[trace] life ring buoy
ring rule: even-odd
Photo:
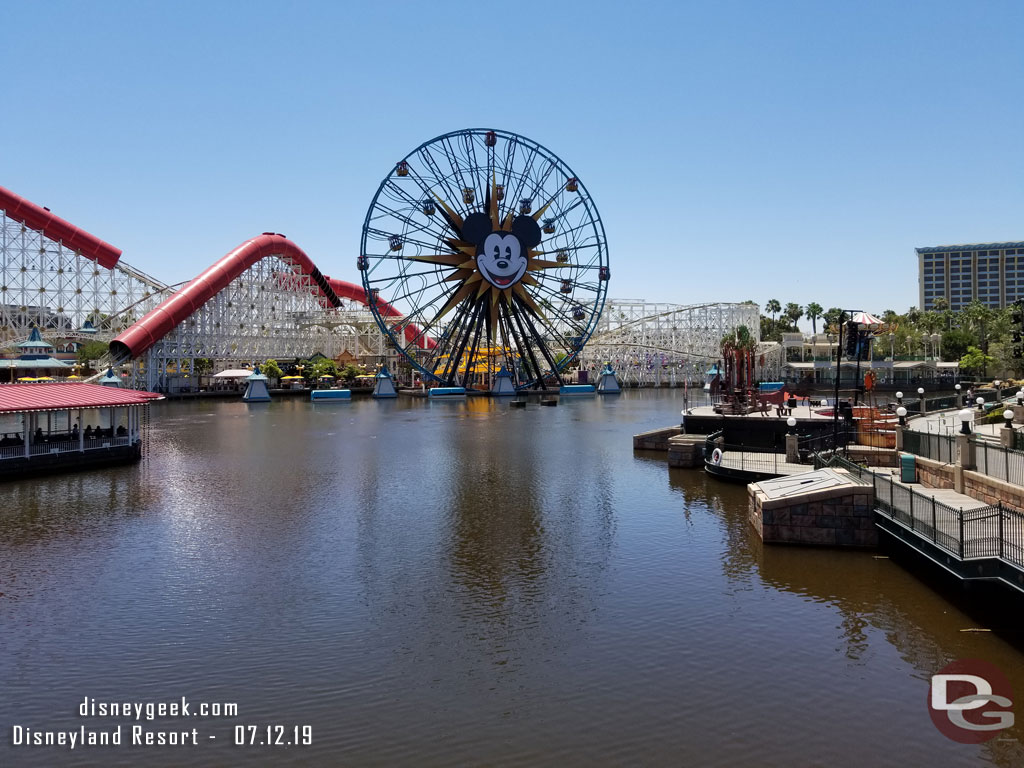
[[[715,448],[712,453],[711,457],[711,461],[713,465],[718,466],[722,463],[723,453],[720,448]]]

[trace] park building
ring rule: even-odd
[[[980,244],[939,246],[916,248],[919,264],[919,305],[922,310],[933,310],[937,299],[945,299],[950,310],[960,310],[976,299],[989,308],[1002,308],[1024,298],[1024,241]]]
[[[859,363],[840,355],[837,336],[825,333],[814,334],[784,333],[781,341],[784,352],[783,378],[788,384],[815,387],[834,384],[838,358],[842,369],[841,381],[849,384],[861,380],[868,371],[873,371],[879,389],[913,389],[917,387],[951,389],[959,379],[959,363],[941,360],[941,338],[939,334],[923,337],[920,346],[909,355],[895,355],[895,334],[881,334],[869,345]]]

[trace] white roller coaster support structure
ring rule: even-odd
[[[194,368],[195,358],[212,359],[218,369],[260,364],[267,359],[286,360],[305,358],[317,352],[334,359],[345,352],[370,364],[388,363],[393,368],[397,352],[388,347],[370,311],[357,302],[343,302],[342,307],[325,309],[318,298],[315,284],[310,276],[297,273],[290,264],[277,257],[261,259],[246,270],[134,362],[132,373],[133,385],[152,390],[173,391],[191,386],[186,379]]]
[[[757,305],[749,303],[715,303],[684,305],[633,300],[611,299],[606,303],[596,330],[580,356],[580,367],[593,380],[606,362],[611,362],[624,386],[647,387],[702,385],[708,370],[721,359],[721,341],[726,334],[735,333],[740,326],[746,326],[757,345],[755,353],[757,379],[776,380],[782,373],[782,352],[779,344],[759,342],[760,313]]]
[[[196,358],[210,358],[217,369],[264,362],[268,357],[284,360],[307,357],[318,352],[333,359],[345,352],[365,362],[395,364],[397,353],[388,347],[370,311],[359,303],[345,301],[338,309],[323,309],[309,276],[299,274],[275,257],[254,264],[137,360],[123,362],[131,386],[146,389],[167,389],[189,385],[181,380],[193,370]],[[17,354],[16,344],[26,339],[35,326],[59,354],[67,354],[88,341],[109,342],[184,285],[167,285],[121,260],[110,269],[10,217],[0,208],[0,353]],[[112,362],[108,356],[101,357],[104,366]]]

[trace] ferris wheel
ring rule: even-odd
[[[377,190],[364,221],[358,266],[372,312],[389,341],[429,380],[467,387],[485,387],[503,367],[518,388],[545,386],[545,380],[562,382],[560,372],[576,358],[597,324],[605,299],[610,275],[605,231],[595,206],[581,181],[565,163],[538,143],[508,131],[468,129],[445,134],[421,145],[394,166]]]

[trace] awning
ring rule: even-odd
[[[244,369],[231,369],[222,371],[213,375],[212,378],[248,378],[253,372],[252,370]]]
[[[852,319],[855,322],[861,325],[866,325],[870,326],[875,325],[881,325],[883,321],[870,313],[864,312],[858,312],[853,314]]]
[[[0,386],[0,413],[5,413],[109,407],[132,405],[139,405],[162,399],[163,395],[147,392],[114,388],[95,384],[74,382],[68,383],[8,384]]]

